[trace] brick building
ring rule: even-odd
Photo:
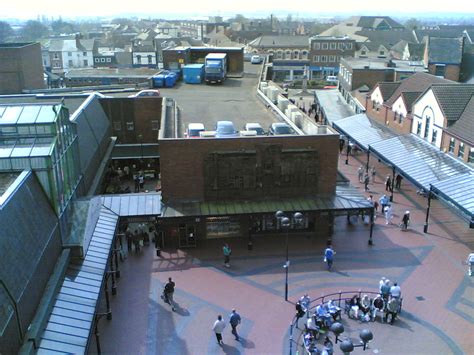
[[[339,71],[339,63],[341,58],[350,57],[354,57],[355,48],[356,44],[355,40],[346,37],[326,36],[315,36],[310,38],[310,60],[311,64],[310,69],[312,78],[324,78],[329,75],[336,75]]]
[[[45,87],[43,72],[41,48],[40,43],[0,43],[0,94],[15,94],[22,93],[23,90],[41,89]]]
[[[412,106],[416,99],[428,88],[434,83],[452,83],[451,81],[426,73],[416,73],[411,76],[401,81],[393,82],[383,82],[376,84],[374,88],[370,94],[366,96],[366,104],[365,102],[367,116],[383,125],[388,126],[398,133],[403,134],[411,133],[412,119]]]
[[[459,81],[464,48],[464,37],[456,38],[446,38],[428,37],[424,54],[424,60],[425,66],[431,74],[451,80],[455,81]]]

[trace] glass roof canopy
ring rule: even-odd
[[[370,145],[370,150],[384,160],[388,162],[392,165],[416,185],[421,187],[427,191],[430,189],[430,185],[450,178],[458,175],[468,173],[472,171],[469,167],[440,151],[435,147],[421,139],[413,135],[404,135],[375,143]]]
[[[393,167],[414,184],[428,191],[432,188],[433,192],[465,214],[474,220],[474,194],[465,192],[474,191],[474,170],[465,164],[442,152],[436,147],[413,134],[397,135],[384,127],[372,121],[364,113],[333,122],[334,127],[363,149],[368,150]]]
[[[60,105],[52,104],[30,105],[22,104],[20,105],[12,105],[0,106],[0,125],[36,124],[43,124],[54,123],[57,118],[57,114],[60,110]]]
[[[432,191],[436,194],[443,197],[446,200],[454,204],[474,222],[474,197],[472,191],[474,191],[474,173],[466,173],[432,184]]]
[[[369,149],[369,145],[378,142],[382,140],[389,139],[396,136],[396,134],[387,130],[382,130],[380,125],[371,120],[364,114],[359,114],[339,120],[333,122],[333,126],[342,133],[358,144],[362,149],[366,151]]]
[[[0,140],[0,159],[16,158],[39,157],[43,157],[52,155],[56,140],[56,137],[35,137],[31,138],[24,138]]]

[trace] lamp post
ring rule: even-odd
[[[285,268],[285,301],[288,301],[288,287],[289,267],[290,263],[289,258],[289,230],[291,223],[290,219],[287,217],[283,211],[277,211],[275,214],[276,219],[280,222],[281,227],[286,230],[286,261],[283,267]],[[294,212],[293,217],[296,223],[300,223],[303,219],[303,215],[299,212]]]
[[[138,137],[137,137],[140,143],[140,153],[141,151],[140,160],[140,167],[142,170],[143,166],[143,138],[142,134],[139,134]]]
[[[0,279],[0,284],[4,289],[8,297],[12,304],[15,315],[18,330],[20,342],[21,345],[23,342],[23,337],[24,339],[23,331],[21,325],[20,317],[17,303],[6,285],[3,280]]]

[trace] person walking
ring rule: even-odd
[[[220,315],[219,314],[216,321],[215,321],[213,326],[212,329],[215,333],[217,341],[219,345],[223,345],[222,334],[223,331],[226,325],[224,321],[222,320],[222,316]]]
[[[140,173],[138,178],[139,180],[139,186],[140,190],[143,190],[144,188],[144,175],[141,173]]]
[[[385,190],[391,192],[392,186],[391,188],[392,182],[390,175],[387,175],[385,183]]]
[[[398,173],[395,179],[395,183],[396,183],[395,187],[398,189],[401,189],[401,183],[403,179],[403,177],[399,174]]]
[[[137,174],[134,179],[134,191],[135,193],[140,192],[140,186],[139,177]]]
[[[228,268],[230,267],[230,256],[232,252],[230,247],[229,247],[227,243],[223,246],[224,261],[224,265]]]
[[[171,305],[172,309],[172,311],[175,311],[174,295],[175,287],[175,283],[172,279],[170,276],[164,288],[162,299],[167,303]]]
[[[235,340],[239,341],[240,340],[239,336],[237,332],[237,326],[241,323],[241,319],[240,315],[236,312],[236,309],[233,309],[231,314],[230,317],[229,323],[230,323],[232,329],[232,333],[235,337]]]
[[[389,201],[386,195],[384,194],[379,200],[379,201],[381,208],[382,213],[386,212],[385,211],[385,207],[388,205]]]
[[[368,191],[369,189],[368,184],[369,186],[370,179],[368,174],[366,173],[364,177],[364,187],[365,191]]]
[[[358,179],[360,183],[363,183],[364,172],[363,165],[360,165],[359,169],[358,170]]]
[[[384,211],[386,223],[387,225],[392,223],[393,214],[392,207],[389,203],[385,208]]]
[[[327,264],[328,270],[331,270],[333,263],[335,253],[336,254],[331,245],[330,245],[325,249],[324,256],[324,260]]]
[[[407,210],[403,216],[402,219],[402,228],[403,230],[407,230],[408,229],[408,225],[410,220],[410,211]]]

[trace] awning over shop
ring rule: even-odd
[[[233,200],[210,202],[190,202],[170,203],[163,206],[163,212],[162,217],[166,218],[181,217],[216,216],[241,215],[246,214],[269,213],[273,213],[279,210],[288,211],[298,211],[302,212],[309,211],[334,212],[336,215],[348,211],[373,208],[372,205],[360,191],[348,185],[343,186],[337,186],[335,195],[329,196],[317,196],[286,199],[272,199],[257,201],[237,201]]]
[[[338,90],[315,90],[315,100],[318,102],[321,109],[328,122],[329,125],[333,125],[334,122],[341,120],[353,115],[353,111],[350,106],[350,105],[346,103],[341,94]]]
[[[448,202],[456,206],[460,210],[474,223],[474,173],[466,173],[432,184],[432,191],[439,196]]]
[[[375,153],[380,158],[381,158],[396,168],[405,177],[411,181],[416,185],[428,191],[430,189],[430,185],[459,175],[468,173],[472,171],[469,167],[441,151],[435,147],[414,135],[408,135],[398,136],[390,139],[377,142],[370,145],[370,151]]]
[[[159,151],[158,144],[142,144],[144,145],[136,144],[116,144],[113,149],[111,156],[111,159],[115,160],[122,159],[157,158],[159,158]]]
[[[156,216],[161,214],[161,193],[138,193],[136,194],[106,195],[101,197],[102,204],[121,217],[140,216]]]
[[[396,134],[386,129],[383,129],[382,126],[369,119],[366,114],[359,114],[339,120],[333,122],[333,126],[341,133],[347,136],[352,141],[365,151],[369,150],[369,146],[377,142],[392,138],[396,136]]]

